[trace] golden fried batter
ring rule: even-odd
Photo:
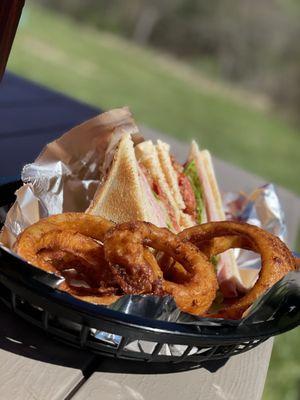
[[[180,239],[191,242],[204,252],[210,257],[218,254],[231,248],[241,248],[255,251],[261,255],[261,268],[259,277],[253,288],[245,295],[237,300],[233,300],[230,305],[226,306],[218,313],[218,317],[234,319],[240,318],[245,310],[259,297],[269,288],[289,272],[296,269],[295,261],[291,253],[287,247],[279,238],[264,230],[255,226],[246,223],[227,221],[222,221],[218,222],[212,222],[186,229],[179,234]]]
[[[131,284],[132,290],[136,290],[144,289],[145,282],[151,282],[152,277],[149,275],[147,262],[143,256],[143,246],[149,246],[157,250],[164,252],[182,265],[186,272],[185,281],[178,282],[169,280],[163,279],[162,285],[165,292],[173,296],[179,308],[187,312],[200,315],[207,311],[211,305],[216,295],[217,287],[217,281],[213,266],[208,260],[196,247],[189,243],[185,243],[178,237],[165,228],[159,228],[150,223],[144,222],[131,222],[118,225],[106,234],[104,241],[104,250],[106,259],[111,263],[116,278],[120,284],[126,285]],[[124,276],[130,278],[129,282],[124,280]]]

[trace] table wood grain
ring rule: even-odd
[[[214,373],[202,368],[197,370],[166,374],[156,374],[134,373],[127,372],[123,361],[113,360],[103,360],[98,369],[84,385],[78,391],[71,400],[96,400],[100,399],[111,400],[172,400],[251,400],[260,400],[262,394],[272,348],[272,338],[269,341],[246,353],[232,357],[224,366]],[[114,370],[115,372],[107,372]]]
[[[1,304],[0,307],[0,317],[1,321],[0,328],[0,399],[7,400],[60,400],[65,399],[70,392],[85,379],[85,375],[89,375],[89,370],[93,365],[95,357],[88,353],[74,349],[58,342],[46,336],[45,332],[39,330],[17,316],[13,314]]]

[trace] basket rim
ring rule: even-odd
[[[225,341],[240,341],[248,339],[258,339],[264,337],[268,337],[282,333],[297,326],[289,326],[284,329],[274,329],[274,320],[271,324],[265,321],[249,325],[244,325],[242,329],[239,321],[231,320],[209,319],[205,318],[206,321],[210,321],[215,324],[204,326],[193,323],[173,322],[153,319],[129,314],[108,308],[102,305],[94,304],[78,299],[67,293],[49,286],[36,280],[31,279],[32,273],[36,272],[37,268],[16,256],[11,252],[7,252],[0,244],[0,274],[8,280],[19,284],[36,295],[49,299],[54,303],[78,313],[94,318],[99,318],[134,329],[143,330],[155,333],[185,335],[191,337],[200,337],[209,340],[216,340],[220,341],[221,336]],[[6,261],[11,262],[9,269],[4,267]],[[24,275],[24,271],[28,272],[28,276]],[[11,275],[10,271],[14,273],[15,277]],[[49,275],[46,271],[41,272]],[[5,258],[1,256],[5,253]],[[1,261],[4,258],[5,262]],[[253,329],[252,333],[250,327]]]

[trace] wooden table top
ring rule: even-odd
[[[10,400],[61,400],[65,399],[88,400],[108,399],[133,400],[164,400],[169,399],[194,400],[198,399],[213,400],[260,400],[262,393],[272,348],[272,339],[247,353],[233,357],[223,366],[213,361],[207,368],[184,372],[158,374],[148,365],[98,357],[86,352],[70,348],[53,340],[0,305],[0,375],[1,399]],[[6,75],[0,86],[0,183],[19,175],[22,166],[35,158],[45,144],[75,125],[97,114],[99,110],[81,103],[10,74]],[[216,171],[223,190],[250,190],[263,183],[261,179],[219,160],[215,160]],[[300,200],[285,189],[277,188],[285,210],[289,232],[289,243],[293,245],[300,222]],[[170,143],[178,156],[187,153],[186,145],[168,137]],[[163,135],[144,126],[143,133],[148,138],[164,137]]]

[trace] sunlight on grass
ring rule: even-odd
[[[299,400],[300,396],[300,354],[299,339],[300,329],[298,328],[291,331],[276,338],[271,358],[271,361],[264,393],[263,400]]]
[[[181,80],[172,68],[168,68],[153,51],[147,51],[110,35],[87,29],[63,17],[43,12],[35,7],[28,10],[16,39],[9,65],[9,69],[94,105],[105,108],[127,105],[131,107],[138,121],[182,139],[197,138],[201,145],[207,147],[220,157],[231,162],[300,193],[298,178],[300,174],[300,166],[298,152],[300,141],[300,134],[275,115],[270,115],[236,100],[219,90],[211,90],[207,84],[194,83],[183,74]]]

